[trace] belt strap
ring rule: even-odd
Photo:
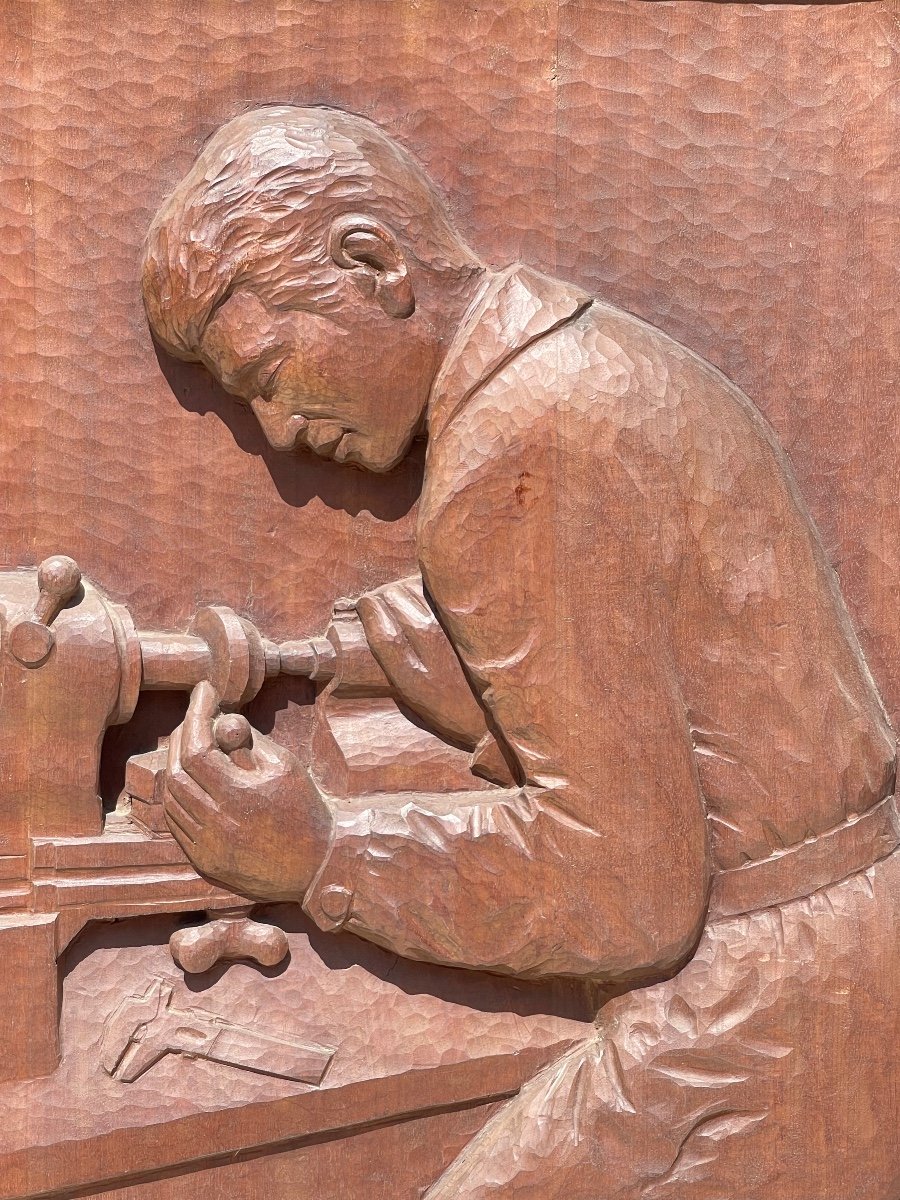
[[[714,920],[737,915],[807,897],[816,891],[866,869],[893,852],[900,844],[900,820],[895,799],[892,795],[862,815],[850,819],[817,837],[775,852],[770,857],[717,873],[712,882],[708,920]]]

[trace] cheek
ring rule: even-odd
[[[350,338],[332,322],[311,314],[292,314],[290,344],[293,350],[278,374],[276,393],[298,398],[327,399],[339,396],[343,393],[342,381],[346,373],[346,365],[343,360],[350,346]]]
[[[272,406],[302,405],[304,401],[321,399],[330,395],[333,390],[333,383],[329,376],[328,361],[298,349],[279,371],[272,397]]]

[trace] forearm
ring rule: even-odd
[[[606,836],[567,818],[540,789],[494,790],[453,797],[398,797],[395,802],[336,814],[335,833],[329,854],[305,901],[307,912],[325,929],[345,928],[409,958],[526,977],[569,976],[612,979],[641,974],[682,950],[661,927],[658,906],[640,892],[640,879],[604,865]]]

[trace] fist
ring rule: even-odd
[[[218,697],[209,682],[195,687],[184,723],[172,735],[169,745],[165,815],[169,830],[200,874],[237,893],[259,901],[301,901],[325,857],[330,843],[332,814],[297,758],[260,733],[250,730],[249,743],[237,748],[233,759],[221,749],[213,726],[218,713]]]

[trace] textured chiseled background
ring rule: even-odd
[[[160,368],[146,328],[137,287],[140,242],[152,214],[212,130],[235,113],[263,102],[327,102],[365,112],[412,149],[447,192],[462,229],[496,264],[519,258],[587,285],[694,347],[738,382],[767,414],[788,450],[840,577],[873,670],[894,711],[900,703],[900,554],[897,278],[899,10],[894,3],[770,6],[629,0],[482,0],[478,3],[414,0],[10,0],[4,5],[0,215],[0,561],[31,564],[53,550],[72,553],[101,585],[131,604],[138,624],[184,624],[198,602],[229,602],[274,636],[320,631],[334,596],[357,592],[409,569],[418,467],[413,461],[387,480],[367,478],[305,457],[291,460],[268,453],[252,423],[193,368]]]

